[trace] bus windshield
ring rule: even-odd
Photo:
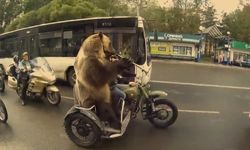
[[[123,57],[132,59],[135,63],[139,64],[143,64],[145,60],[146,59],[143,59],[145,55],[145,48],[141,47],[140,46],[140,39],[138,39],[138,36],[140,36],[136,33],[108,33],[107,36],[109,36],[112,42],[113,46],[117,51],[119,53],[123,56]]]

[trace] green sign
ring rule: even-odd
[[[153,32],[149,32],[148,35],[151,41],[152,40],[156,40],[155,37],[157,37],[157,40],[160,41],[174,41],[172,42],[177,41],[183,42],[194,43],[199,43],[202,38],[203,37],[199,35],[185,34],[171,34],[163,32],[157,32],[157,34]]]
[[[244,42],[236,41],[232,41],[231,46],[232,49],[246,50],[250,50],[250,44],[248,44]]]

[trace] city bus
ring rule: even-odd
[[[45,57],[48,62],[55,72],[57,79],[61,79],[67,81],[73,87],[75,80],[75,74],[73,66],[74,64],[75,58],[80,48],[82,43],[89,35],[101,32],[109,36],[115,49],[123,55],[132,59],[138,65],[132,70],[137,76],[132,80],[137,80],[142,79],[143,84],[149,82],[151,74],[151,58],[149,52],[149,41],[146,36],[144,26],[145,26],[144,19],[140,17],[126,16],[119,17],[107,17],[89,18],[70,20],[55,22],[28,27],[0,34],[0,64],[2,64],[4,71],[12,62],[12,57],[16,55],[20,56],[25,50],[29,53],[31,58],[38,57]],[[144,68],[143,72],[141,68]]]

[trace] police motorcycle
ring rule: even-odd
[[[18,85],[18,80],[16,76],[14,76],[16,70],[14,64],[10,65],[7,72],[8,78],[8,86],[16,91],[18,95],[22,100],[26,101],[26,98],[37,99],[37,98],[42,99],[47,99],[50,104],[54,105],[58,105],[61,101],[61,97],[59,89],[55,86],[56,78],[54,72],[50,66],[49,65],[46,59],[41,57],[38,57],[31,60],[32,68],[27,68],[27,70],[22,70],[20,70],[19,74],[23,71],[24,75],[21,76],[19,80],[20,83]],[[25,92],[23,89],[25,85],[22,83],[25,79],[26,80],[27,86]]]
[[[123,85],[119,88],[126,93],[126,98],[115,103],[116,107],[115,111],[117,115],[120,119],[121,126],[120,130],[110,130],[108,123],[101,119],[101,114],[98,109],[95,105],[89,108],[85,108],[78,106],[73,106],[67,113],[64,119],[64,124],[65,130],[69,138],[78,146],[88,148],[97,146],[100,142],[102,138],[111,139],[115,138],[120,137],[124,134],[130,121],[135,118],[140,110],[143,120],[148,120],[151,124],[157,128],[165,128],[171,125],[176,121],[178,114],[178,110],[174,103],[165,98],[168,94],[162,91],[151,91],[149,84],[143,86],[140,79],[135,82],[131,82],[127,85]],[[142,68],[134,63],[132,63],[145,72],[147,71]],[[131,77],[133,74],[130,76],[127,73],[127,77]],[[123,78],[120,75],[119,78]]]
[[[5,90],[5,84],[4,79],[5,81],[5,75],[2,67],[0,67],[0,92],[4,92]]]
[[[6,123],[8,119],[8,115],[6,107],[2,100],[0,98],[0,122],[5,123]]]

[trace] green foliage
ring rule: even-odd
[[[121,0],[90,0],[88,1],[93,2],[93,4],[99,8],[104,10],[108,16],[115,16],[126,15],[130,15],[129,11],[127,10],[129,9],[127,3],[123,3],[125,2]]]
[[[6,31],[15,30],[13,29],[21,28],[38,24],[51,22],[64,20],[73,19],[74,19],[97,16],[107,16],[107,14],[104,10],[97,7],[92,3],[90,1],[76,0],[52,0],[51,2],[46,5],[42,7],[37,10],[34,10],[30,11],[22,16],[22,17],[18,18],[14,21],[8,26],[7,25]]]
[[[8,24],[16,17],[22,12],[22,4],[21,6],[22,0],[0,0],[0,34]]]
[[[202,26],[206,28],[213,25],[217,22],[217,18],[215,17],[216,11],[216,10],[213,5],[209,4],[208,3],[205,7],[205,8],[202,12]]]
[[[232,35],[232,37],[238,40],[244,41],[250,43],[250,12],[250,4],[245,4],[242,10],[238,9],[233,12],[229,14],[225,14],[223,18],[224,31],[230,31]]]
[[[64,20],[91,17],[111,16],[120,15],[129,15],[129,8],[126,3],[124,3],[118,0],[63,0],[24,0],[23,4],[24,6],[24,12],[25,14],[16,19],[11,22],[4,31],[8,31],[29,26],[38,24],[51,22]]]
[[[23,0],[23,9],[24,13],[27,13],[33,10],[36,10],[47,4],[53,0]]]
[[[154,30],[167,32],[172,33],[196,33],[199,31],[200,21],[201,20],[199,11],[195,7],[194,5],[201,5],[200,3],[198,4],[198,0],[196,0],[197,2],[192,4],[190,0],[189,2],[182,0],[173,0],[174,4],[174,6],[168,9],[164,7],[159,6],[152,2],[145,8],[143,10],[141,14],[148,22],[149,26],[149,30],[154,31]]]

